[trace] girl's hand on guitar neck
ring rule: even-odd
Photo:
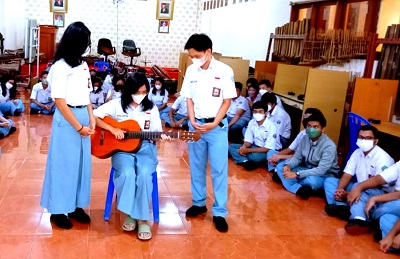
[[[161,140],[171,140],[171,137],[165,134],[161,134],[160,136]]]
[[[124,139],[125,136],[124,133],[127,132],[120,129],[112,127],[114,128],[110,129],[110,131],[116,138],[117,139]]]

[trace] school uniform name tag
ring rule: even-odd
[[[216,87],[213,87],[212,96],[215,97],[220,97],[221,89]]]
[[[144,125],[144,129],[148,130],[149,128],[150,130],[150,120],[145,120]]]

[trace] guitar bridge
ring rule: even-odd
[[[101,130],[100,137],[100,146],[104,145],[105,131],[106,130]]]

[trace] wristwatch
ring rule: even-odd
[[[295,173],[297,178],[300,178],[300,174],[301,173],[297,172]]]

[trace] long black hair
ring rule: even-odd
[[[2,95],[5,97],[7,93],[7,90],[8,90],[10,94],[9,98],[12,99],[14,99],[16,96],[16,86],[14,77],[8,74],[6,74],[1,77],[0,82],[2,91]],[[10,80],[14,80],[14,83],[12,88],[11,89],[7,89],[6,86],[6,83]]]
[[[140,87],[144,86],[145,84],[147,92],[149,92],[150,88],[148,81],[146,77],[143,73],[134,73],[130,75],[126,78],[124,90],[122,93],[121,98],[121,104],[124,112],[126,113],[126,110],[132,102],[133,101],[132,96],[132,95],[137,93]],[[141,103],[142,109],[144,111],[146,111],[152,109],[154,105],[148,98],[147,94]]]
[[[160,93],[160,96],[164,96],[165,94],[165,88],[164,79],[161,77],[156,77],[154,80],[154,84],[157,80],[158,81],[161,83]],[[157,91],[156,87],[154,86],[152,90],[152,94],[155,95]]]
[[[66,63],[72,67],[79,66],[83,60],[82,55],[86,50],[88,46],[91,46],[91,33],[89,29],[81,22],[74,22],[68,26],[63,35],[60,41],[57,49],[55,55],[54,60],[55,62],[61,59],[64,59]]]
[[[91,79],[93,87],[93,93],[97,94],[98,93],[102,91],[102,87],[103,83],[101,79],[102,78],[92,76]],[[99,86],[97,90],[95,92],[94,87],[94,85],[95,83],[99,83]]]
[[[114,90],[119,92],[120,91],[124,92],[123,91],[125,86],[125,82],[124,78],[118,75],[114,75],[112,79],[112,84],[114,88]],[[123,81],[124,83],[124,85],[117,85],[118,81]]]

